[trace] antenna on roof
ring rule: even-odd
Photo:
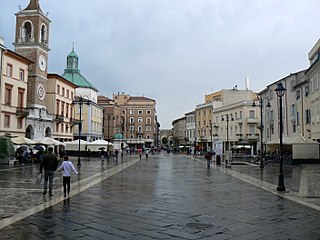
[[[75,45],[73,41],[72,45],[72,49],[74,52]]]

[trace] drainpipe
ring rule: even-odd
[[[304,98],[303,89],[301,86],[300,88],[301,104],[301,131],[303,138],[304,136],[304,100],[303,102]]]
[[[0,90],[2,87],[2,83],[3,69],[2,64],[3,66],[3,52],[4,52],[6,48],[4,46],[4,37],[3,39],[0,35]],[[1,103],[0,105],[0,114],[1,112]],[[0,125],[1,123],[1,117],[0,119]]]

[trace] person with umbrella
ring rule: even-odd
[[[207,162],[207,167],[209,170],[212,160],[212,156],[215,155],[215,152],[211,151],[210,151],[206,152],[206,153],[204,157],[206,158]]]

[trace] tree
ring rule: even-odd
[[[1,137],[0,138],[0,159],[4,159],[5,160],[9,157],[15,156],[14,155],[14,147],[12,142],[10,138],[8,137],[3,136]]]
[[[168,139],[169,138],[165,137],[163,138],[162,139],[162,144],[166,145],[168,143]]]

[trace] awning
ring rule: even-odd
[[[249,149],[252,147],[248,145],[238,145],[237,144],[236,149],[247,148],[245,149]]]

